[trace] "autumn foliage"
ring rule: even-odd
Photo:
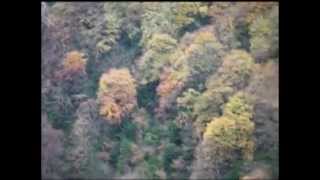
[[[225,106],[224,111],[224,115],[211,121],[208,125],[204,134],[204,142],[208,141],[214,141],[218,144],[225,148],[238,148],[242,150],[244,157],[248,159],[252,159],[253,147],[253,143],[251,137],[253,133],[254,128],[254,124],[255,123],[251,122],[253,108],[244,97],[246,96],[242,93],[238,93],[231,97],[229,101]],[[224,151],[228,151],[224,149]]]
[[[42,116],[42,178],[47,179],[172,179],[233,179],[262,178],[277,179],[278,172],[279,86],[279,45],[279,11],[277,2],[97,2],[42,2],[42,46],[41,50],[42,72],[41,104]],[[264,165],[270,166],[270,176],[255,176],[265,170]]]
[[[217,52],[221,49],[221,44],[218,42],[213,33],[205,29],[195,33],[195,35],[190,36],[190,43],[187,39],[170,57],[170,66],[165,68],[163,72],[160,77],[160,83],[157,88],[157,92],[160,97],[159,102],[159,106],[157,110],[159,113],[163,113],[165,109],[169,108],[172,103],[175,99],[181,92],[181,90],[187,86],[198,86],[204,81],[204,77],[209,74],[216,70],[221,63],[220,56],[222,54]]]
[[[120,123],[122,118],[128,113],[133,110],[136,105],[136,88],[135,81],[130,74],[129,70],[125,69],[112,69],[101,76],[99,83],[98,99],[100,104],[100,114],[107,120],[112,123]]]
[[[78,51],[69,51],[65,56],[62,63],[62,68],[61,70],[57,72],[57,75],[58,79],[67,80],[71,80],[75,78],[75,77],[79,77],[85,74],[85,69],[87,60],[84,58],[84,54]]]
[[[87,60],[83,58],[84,54],[77,51],[72,51],[68,53],[67,53],[63,63],[64,70],[65,69],[69,71],[76,72],[84,71],[85,69],[86,61]]]
[[[226,162],[232,160],[240,158],[241,159],[252,160],[254,151],[253,133],[255,125],[251,120],[252,118],[253,108],[250,101],[244,93],[240,92],[230,98],[224,108],[223,115],[217,118],[212,119],[208,124],[203,135],[203,140],[199,146],[196,155],[197,161],[195,162],[193,178],[208,178],[208,176],[219,179],[221,178],[221,169],[226,167]],[[200,167],[200,171],[205,170],[204,174],[197,172]],[[240,157],[238,151],[241,151]]]

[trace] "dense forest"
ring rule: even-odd
[[[42,132],[41,165],[43,179],[108,179],[112,178],[135,179],[273,179],[278,179],[278,146],[279,108],[278,104],[279,57],[279,16],[278,3],[273,2],[41,2],[41,58],[42,62],[41,85],[41,128]]]

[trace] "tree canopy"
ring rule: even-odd
[[[41,9],[41,72],[42,155],[42,178],[49,179],[214,179],[244,179],[254,177],[278,178],[279,114],[279,10],[278,2],[42,2]]]

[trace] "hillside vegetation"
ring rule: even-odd
[[[278,3],[271,2],[51,2],[43,3],[41,23],[42,39],[42,72],[41,77],[42,89],[42,179],[108,179],[112,178],[135,179],[277,179],[278,175],[279,79],[279,16]]]

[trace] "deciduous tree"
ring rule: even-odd
[[[177,45],[177,41],[169,35],[167,34],[161,34],[155,33],[157,34],[153,34],[151,38],[148,42],[146,46],[146,51],[142,57],[137,62],[141,81],[142,85],[153,81],[159,80],[161,72],[161,71],[169,61],[169,57],[174,51]]]
[[[111,69],[102,75],[99,82],[98,99],[100,106],[100,115],[102,115],[104,119],[108,120],[108,122],[113,123],[120,123],[122,118],[127,114],[133,110],[137,103],[136,100],[136,86],[135,81],[130,74],[129,70],[125,69]]]
[[[268,58],[273,58],[278,56],[279,40],[279,25],[278,6],[274,6],[268,13],[264,15],[259,15],[252,23],[250,27],[250,33],[251,37],[250,42],[250,49],[257,61],[259,62],[268,60]]]
[[[247,99],[246,95],[241,92],[231,97],[229,101],[224,108],[223,116],[213,119],[207,126],[204,134],[203,135],[203,140],[197,150],[197,159],[194,168],[193,178],[206,178],[210,177],[217,178],[221,178],[223,174],[221,170],[228,167],[228,161],[238,159],[236,158],[251,160],[253,159],[254,145],[252,138],[254,127],[254,123],[251,121],[252,117],[252,107],[251,102]],[[201,172],[206,171],[204,174],[198,174],[197,169]],[[237,151],[242,152],[241,156],[238,155]]]
[[[178,48],[175,53],[174,52],[170,58],[170,66],[162,73],[159,86],[157,88],[157,92],[160,98],[159,101],[159,106],[157,110],[160,114],[164,113],[171,105],[184,88],[189,87],[197,89],[201,89],[201,84],[203,84],[206,78],[210,73],[214,73],[216,69],[220,66],[221,62],[221,57],[223,53],[221,50],[221,45],[215,38],[214,33],[207,31],[199,31],[193,36],[189,46],[184,47],[182,44],[179,50]]]
[[[232,50],[223,58],[223,62],[215,74],[211,75],[207,80],[206,85],[206,89],[197,100],[193,108],[193,115],[197,118],[195,123],[195,127],[198,137],[201,137],[201,135],[207,122],[209,122],[212,117],[216,117],[222,115],[222,108],[224,104],[228,101],[228,99],[233,93],[246,87],[248,83],[250,76],[252,73],[253,62],[253,58],[249,54],[244,51],[240,50]]]

